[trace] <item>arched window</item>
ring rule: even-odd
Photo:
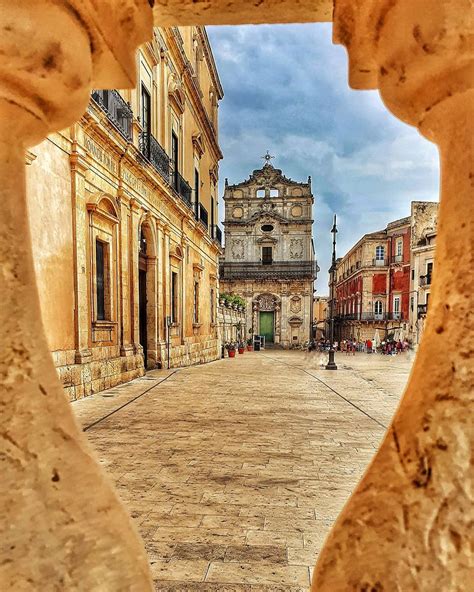
[[[379,300],[374,303],[374,312],[375,318],[379,318],[378,319],[382,318],[383,314],[383,305],[382,301]]]
[[[383,261],[385,258],[385,247],[383,246],[377,246],[376,249],[375,253],[375,257],[377,261]]]

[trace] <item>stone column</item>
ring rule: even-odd
[[[75,307],[74,316],[75,346],[76,350],[75,359],[76,364],[82,364],[92,360],[91,343],[91,313],[89,305],[90,301],[90,289],[89,276],[91,268],[89,257],[90,236],[89,219],[89,214],[86,207],[86,192],[85,188],[86,178],[86,173],[89,167],[88,160],[84,152],[78,145],[74,138],[72,152],[70,156],[71,186],[73,243],[74,251],[74,273]]]
[[[57,376],[43,329],[34,269],[25,188],[25,151],[53,132],[71,125],[86,111],[91,85],[123,87],[134,82],[125,74],[130,71],[128,59],[138,44],[151,37],[150,11],[146,1],[86,3],[18,0],[14,2],[0,0],[2,27],[0,42],[0,200],[2,211],[0,222],[0,381],[2,480],[0,494],[0,527],[2,534],[1,581],[3,589],[32,590],[153,590],[147,559],[136,530],[95,457],[74,417]],[[123,29],[117,22],[128,23]]]
[[[169,227],[165,226],[163,231],[164,237],[163,269],[164,281],[164,304],[165,316],[171,316],[171,290],[170,259],[170,232]]]
[[[441,194],[436,253],[436,266],[426,327],[405,395],[378,453],[339,518],[320,556],[313,579],[313,590],[319,592],[352,589],[429,591],[436,590],[468,590],[472,584],[472,555],[469,548],[472,540],[472,497],[467,490],[472,478],[472,453],[474,432],[472,426],[472,387],[474,380],[472,337],[474,332],[472,276],[474,261],[473,139],[474,135],[474,75],[472,46],[473,24],[472,3],[468,1],[384,0],[355,2],[338,0],[335,13],[335,39],[348,47],[351,84],[358,88],[379,88],[385,104],[398,118],[418,127],[422,134],[439,145],[441,160]]]
[[[187,302],[187,275],[188,271],[187,264],[187,246],[189,242],[183,234],[181,242],[181,246],[183,257],[180,264],[181,286],[180,285],[181,293],[180,322],[180,332],[181,344],[184,345],[186,341]],[[191,335],[192,333],[192,320],[191,322]]]
[[[143,348],[140,344],[139,329],[139,245],[140,231],[139,226],[142,213],[142,209],[136,200],[132,198],[130,202],[130,208],[131,212],[130,223],[131,229],[129,247],[129,276],[130,298],[131,340],[134,347],[134,354],[143,354]]]
[[[130,233],[131,215],[128,198],[122,193],[119,194],[121,216],[121,220],[119,230],[118,253],[119,261],[120,283],[119,289],[120,299],[120,311],[121,325],[120,329],[121,337],[121,347],[120,354],[125,357],[132,356],[134,352],[133,347],[131,327],[131,310],[130,306],[131,296],[130,290],[131,286],[130,281],[130,261],[131,253],[128,247],[130,241],[131,231]]]
[[[165,261],[163,243],[163,225],[161,221],[157,221],[157,258],[158,262],[157,269],[157,321],[158,343],[162,343],[165,338],[165,330],[164,323],[165,311],[164,306],[165,302],[164,297],[164,267]]]
[[[147,258],[147,307],[147,340],[148,344],[147,355],[147,368],[155,368],[158,360],[158,330],[157,307],[157,257],[150,254]]]

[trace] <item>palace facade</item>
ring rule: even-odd
[[[336,280],[336,333],[338,341],[350,338],[360,340],[373,339],[377,330],[381,339],[401,328],[406,331],[409,314],[410,250],[410,217],[389,223],[384,230],[364,235],[345,256],[337,261]]]
[[[312,328],[313,293],[317,270],[312,233],[313,218],[312,211],[314,200],[311,188],[311,179],[306,183],[296,182],[284,176],[280,170],[273,167],[267,153],[266,162],[262,169],[254,170],[248,180],[232,185],[226,181],[224,197],[225,207],[225,247],[220,266],[220,284],[223,292],[239,295],[246,300],[246,317],[247,336],[260,335],[265,337],[266,344],[274,344],[285,348],[309,341]]]
[[[407,339],[413,343],[417,342],[416,333],[420,331],[422,320],[418,322],[427,312],[422,306],[418,309],[420,303],[425,304],[426,280],[420,279],[421,284],[425,281],[421,296],[419,284],[414,280],[422,274],[421,269],[426,269],[431,283],[431,273],[434,250],[434,244],[428,243],[435,236],[437,203],[433,202],[412,202],[410,216],[389,223],[385,229],[364,235],[343,257],[337,260],[335,293],[336,297],[335,330],[337,339],[373,340],[378,333],[380,341],[391,336],[397,339]],[[420,255],[426,252],[426,256],[421,262]],[[425,261],[426,257],[431,263],[431,269]]]
[[[222,156],[218,142],[218,104],[223,92],[205,29],[201,27],[155,28],[152,42],[145,44],[136,55],[138,81],[134,90],[94,90],[87,112],[76,125],[52,136],[28,153],[28,189],[31,226],[43,321],[57,370],[71,399],[75,399],[142,375],[145,369],[191,364],[212,360],[220,356],[217,328],[218,270],[221,235],[218,225],[218,163]]]

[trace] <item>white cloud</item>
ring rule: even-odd
[[[331,26],[327,25],[313,25],[210,27],[209,34],[226,95],[220,110],[221,125],[220,140],[225,157],[221,167],[221,176],[235,182],[245,179],[256,168],[261,166],[260,156],[268,149],[277,157],[273,163],[287,175],[300,181],[312,176],[314,193],[316,197],[314,235],[321,271],[318,285],[321,292],[327,292],[327,270],[330,264],[331,237],[329,233],[333,212],[337,212],[340,225],[338,237],[340,254],[347,250],[364,234],[385,226],[389,221],[408,215],[411,201],[415,199],[436,200],[438,193],[438,158],[436,148],[411,128],[399,121],[387,111],[376,91],[360,92],[350,90],[347,83],[347,58],[345,50],[331,43]]]

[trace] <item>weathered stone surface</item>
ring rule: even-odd
[[[332,20],[333,0],[203,0],[196,1],[188,0],[155,0],[154,15],[156,23],[161,26],[231,24],[287,23],[325,21]]]
[[[270,351],[250,353],[198,367],[169,372],[154,371],[130,383],[73,403],[73,408],[97,450],[102,465],[114,479],[120,495],[127,504],[145,540],[156,586],[166,590],[222,590],[229,586],[262,586],[261,590],[308,590],[310,574],[326,535],[378,445],[394,411],[411,365],[408,356],[389,357],[361,354],[351,358],[339,357],[340,370],[330,375],[320,368],[320,354],[305,355],[301,352]],[[348,398],[347,402],[328,387]]]
[[[47,344],[42,323],[33,265],[25,187],[25,149],[39,141],[49,132],[70,124],[85,111],[99,53],[107,52],[111,34],[95,22],[92,3],[77,3],[75,13],[68,4],[44,0],[36,2],[1,2],[2,30],[0,42],[0,200],[2,211],[0,222],[0,253],[1,267],[0,290],[0,391],[2,411],[0,419],[0,451],[3,462],[0,498],[1,557],[0,589],[25,590],[151,590],[151,582],[142,544],[124,508],[94,459],[92,452],[73,417],[70,406],[59,383]],[[135,22],[128,20],[128,34],[123,40],[122,50],[127,54],[150,33],[151,20],[149,12]],[[134,10],[147,3],[124,2],[113,12],[109,1],[100,4],[112,14],[106,29],[118,17],[133,16]],[[118,48],[122,37],[114,33]]]
[[[349,49],[351,84],[358,88],[379,87],[384,102],[396,116],[413,125],[440,147],[442,188],[438,224],[436,267],[426,328],[407,390],[388,433],[375,459],[343,511],[322,552],[313,579],[313,590],[319,592],[347,589],[463,591],[469,588],[474,567],[470,544],[472,525],[472,496],[468,491],[473,478],[472,457],[472,387],[474,383],[474,361],[471,336],[474,330],[472,281],[474,226],[474,203],[472,199],[474,72],[472,44],[473,24],[472,2],[464,0],[455,3],[445,0],[433,4],[424,0],[394,0],[353,2],[338,0],[335,13],[335,38]]]

